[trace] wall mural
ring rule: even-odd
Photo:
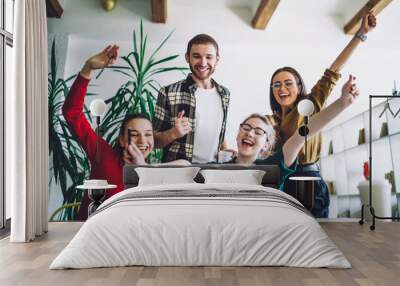
[[[317,188],[320,192],[313,202],[321,210],[312,214],[318,217],[358,217],[361,202],[356,188],[359,178],[355,177],[348,185],[346,174],[336,177],[330,160],[336,151],[333,144],[339,137],[329,135],[336,129],[324,130],[325,146],[319,136],[308,139],[309,145],[293,147],[293,159],[288,166],[285,159],[291,149],[282,147],[293,137],[299,136],[297,130],[305,121],[319,113],[321,125],[318,134],[329,121],[321,108],[332,92],[340,76],[340,70],[351,54],[347,45],[308,94],[302,76],[292,67],[279,68],[272,75],[269,83],[269,103],[274,115],[266,116],[264,112],[250,116],[246,109],[246,119],[229,129],[235,131],[234,139],[229,147],[226,138],[230,92],[223,86],[210,79],[219,60],[219,46],[212,37],[202,34],[195,36],[209,37],[206,43],[195,43],[192,49],[189,42],[186,58],[193,76],[186,77],[189,68],[177,66],[176,60],[179,56],[167,43],[173,32],[169,33],[158,45],[152,46],[141,22],[139,27],[133,31],[127,52],[119,54],[119,45],[110,46],[87,60],[83,69],[93,58],[102,64],[88,67],[93,74],[88,91],[77,96],[83,101],[86,96],[96,99],[104,90],[114,95],[105,99],[105,113],[101,118],[101,124],[96,123],[88,107],[84,104],[78,108],[90,126],[86,131],[96,135],[96,149],[100,137],[104,139],[113,158],[115,167],[110,173],[109,164],[102,152],[102,166],[88,154],[87,147],[76,132],[78,124],[71,123],[66,115],[62,115],[64,103],[69,101],[76,82],[82,81],[82,74],[65,75],[62,79],[57,74],[56,41],[52,43],[48,89],[50,180],[50,193],[63,200],[50,199],[49,220],[62,221],[85,219],[80,212],[91,210],[85,191],[79,189],[85,180],[110,178],[109,173],[118,174],[118,182],[122,182],[122,167],[126,162],[121,154],[126,151],[130,141],[124,146],[121,142],[121,129],[131,139],[130,128],[125,125],[126,115],[144,114],[154,136],[153,131],[175,131],[175,139],[164,144],[164,152],[160,149],[154,149],[154,140],[147,151],[143,163],[160,163],[183,160],[190,162],[226,162],[245,164],[272,164],[285,167],[281,171],[280,188],[290,194],[297,189],[297,182],[288,177],[307,173],[319,178]],[[354,76],[350,75],[342,90],[340,99],[351,105],[359,93]],[[172,72],[180,72],[186,79],[163,88],[158,81],[160,75],[168,75]],[[298,109],[302,98],[316,98],[311,112],[304,115]],[[366,34],[376,26],[375,18],[367,13],[363,19],[362,28]],[[202,57],[201,45],[212,46],[213,65]],[[206,123],[201,136],[194,137],[194,133],[201,124],[201,115]],[[75,71],[76,66],[83,64],[75,59],[75,55],[67,61],[72,62],[70,70]],[[287,106],[294,116],[286,116],[283,121],[279,116]],[[359,131],[359,145],[365,144],[365,128]],[[384,109],[380,114],[379,118],[388,112],[397,115],[389,109],[387,101]],[[93,43],[86,39],[86,50],[92,52]],[[201,86],[198,81],[203,75],[209,86]],[[119,187],[112,194],[122,191],[123,184],[110,181]],[[382,136],[387,136],[391,128],[387,123]],[[251,133],[260,140],[247,140],[246,136]],[[355,49],[360,41],[351,41],[350,49]],[[207,93],[207,89],[212,89],[211,97],[198,95]],[[172,93],[175,101],[164,100]],[[98,91],[95,87],[98,81],[103,91]],[[355,173],[362,175],[362,165]],[[208,101],[213,95],[218,97],[214,101]],[[74,47],[62,44],[75,52]],[[159,136],[156,143],[164,142]],[[281,142],[275,132],[280,132]],[[394,186],[394,178],[388,173]],[[337,109],[337,115],[344,110]],[[321,166],[323,178],[319,175]],[[113,64],[118,57],[118,64]],[[325,151],[319,152],[321,146]],[[208,140],[197,140],[201,137]],[[209,50],[204,55],[210,55]],[[238,117],[238,112],[232,112]]]

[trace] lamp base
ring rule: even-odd
[[[106,194],[106,190],[104,189],[88,189],[88,196],[92,202],[89,204],[88,209],[88,217],[97,210],[97,209],[101,204]]]

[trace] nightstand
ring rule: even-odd
[[[295,198],[299,201],[309,210],[313,208],[315,196],[315,181],[318,181],[322,179],[320,177],[300,176],[293,176],[295,177],[290,177],[289,180],[295,181],[296,188],[295,193]]]
[[[97,209],[101,204],[106,195],[106,193],[108,189],[112,189],[117,187],[117,185],[111,185],[107,184],[107,180],[106,183],[101,185],[99,184],[90,184],[90,181],[101,181],[99,180],[87,180],[83,185],[77,186],[77,189],[86,190],[87,190],[89,199],[91,200],[91,202],[88,207],[88,217],[97,210]]]

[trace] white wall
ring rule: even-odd
[[[183,55],[176,61],[176,65],[185,65],[183,56],[188,40],[197,33],[208,33],[215,37],[221,46],[221,61],[215,74],[215,79],[230,89],[232,94],[229,117],[230,124],[227,131],[227,139],[233,146],[238,124],[242,118],[252,112],[269,113],[267,86],[271,75],[275,69],[284,65],[289,65],[298,69],[305,79],[309,90],[351,38],[342,32],[342,27],[355,14],[365,1],[323,0],[313,0],[303,1],[299,7],[299,1],[281,1],[267,29],[262,31],[252,29],[249,24],[258,1],[210,1],[168,0],[168,24],[156,24],[149,22],[150,8],[148,1],[142,0],[119,0],[116,8],[110,12],[105,12],[101,7],[98,0],[75,1],[64,0],[64,16],[60,19],[49,19],[48,28],[50,34],[62,34],[68,37],[65,58],[59,61],[65,63],[64,75],[68,76],[78,71],[87,57],[100,50],[108,43],[117,42],[121,47],[121,54],[125,54],[130,50],[132,29],[138,28],[140,19],[144,19],[145,30],[153,47],[172,30],[177,29],[163,51],[164,55],[176,53]],[[343,70],[343,76],[330,101],[336,98],[340,92],[340,87],[350,72],[357,76],[362,95],[356,104],[335,121],[340,122],[368,108],[368,94],[389,93],[396,78],[400,84],[399,68],[400,64],[400,40],[397,29],[400,19],[399,1],[393,1],[378,17],[378,27],[359,48]],[[98,92],[105,97],[112,96],[123,79],[121,76],[109,72],[101,77],[95,84],[99,85]],[[162,84],[171,83],[182,78],[181,74],[177,73],[159,79]]]

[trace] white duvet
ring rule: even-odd
[[[299,208],[283,201],[299,203],[291,197],[276,189],[250,185],[216,184],[183,184],[173,185],[137,187],[126,190],[110,198],[101,205],[97,213],[89,218],[72,240],[50,265],[50,269],[106,267],[135,265],[156,266],[280,266],[350,268],[350,264],[313,217]],[[206,193],[210,190],[221,192],[226,191],[235,191],[245,194],[247,190],[250,197],[211,197],[207,196],[199,197],[182,196],[155,198],[124,199],[142,192],[157,191],[162,192],[176,190]],[[264,199],[251,196],[251,191],[264,191],[273,199]]]

